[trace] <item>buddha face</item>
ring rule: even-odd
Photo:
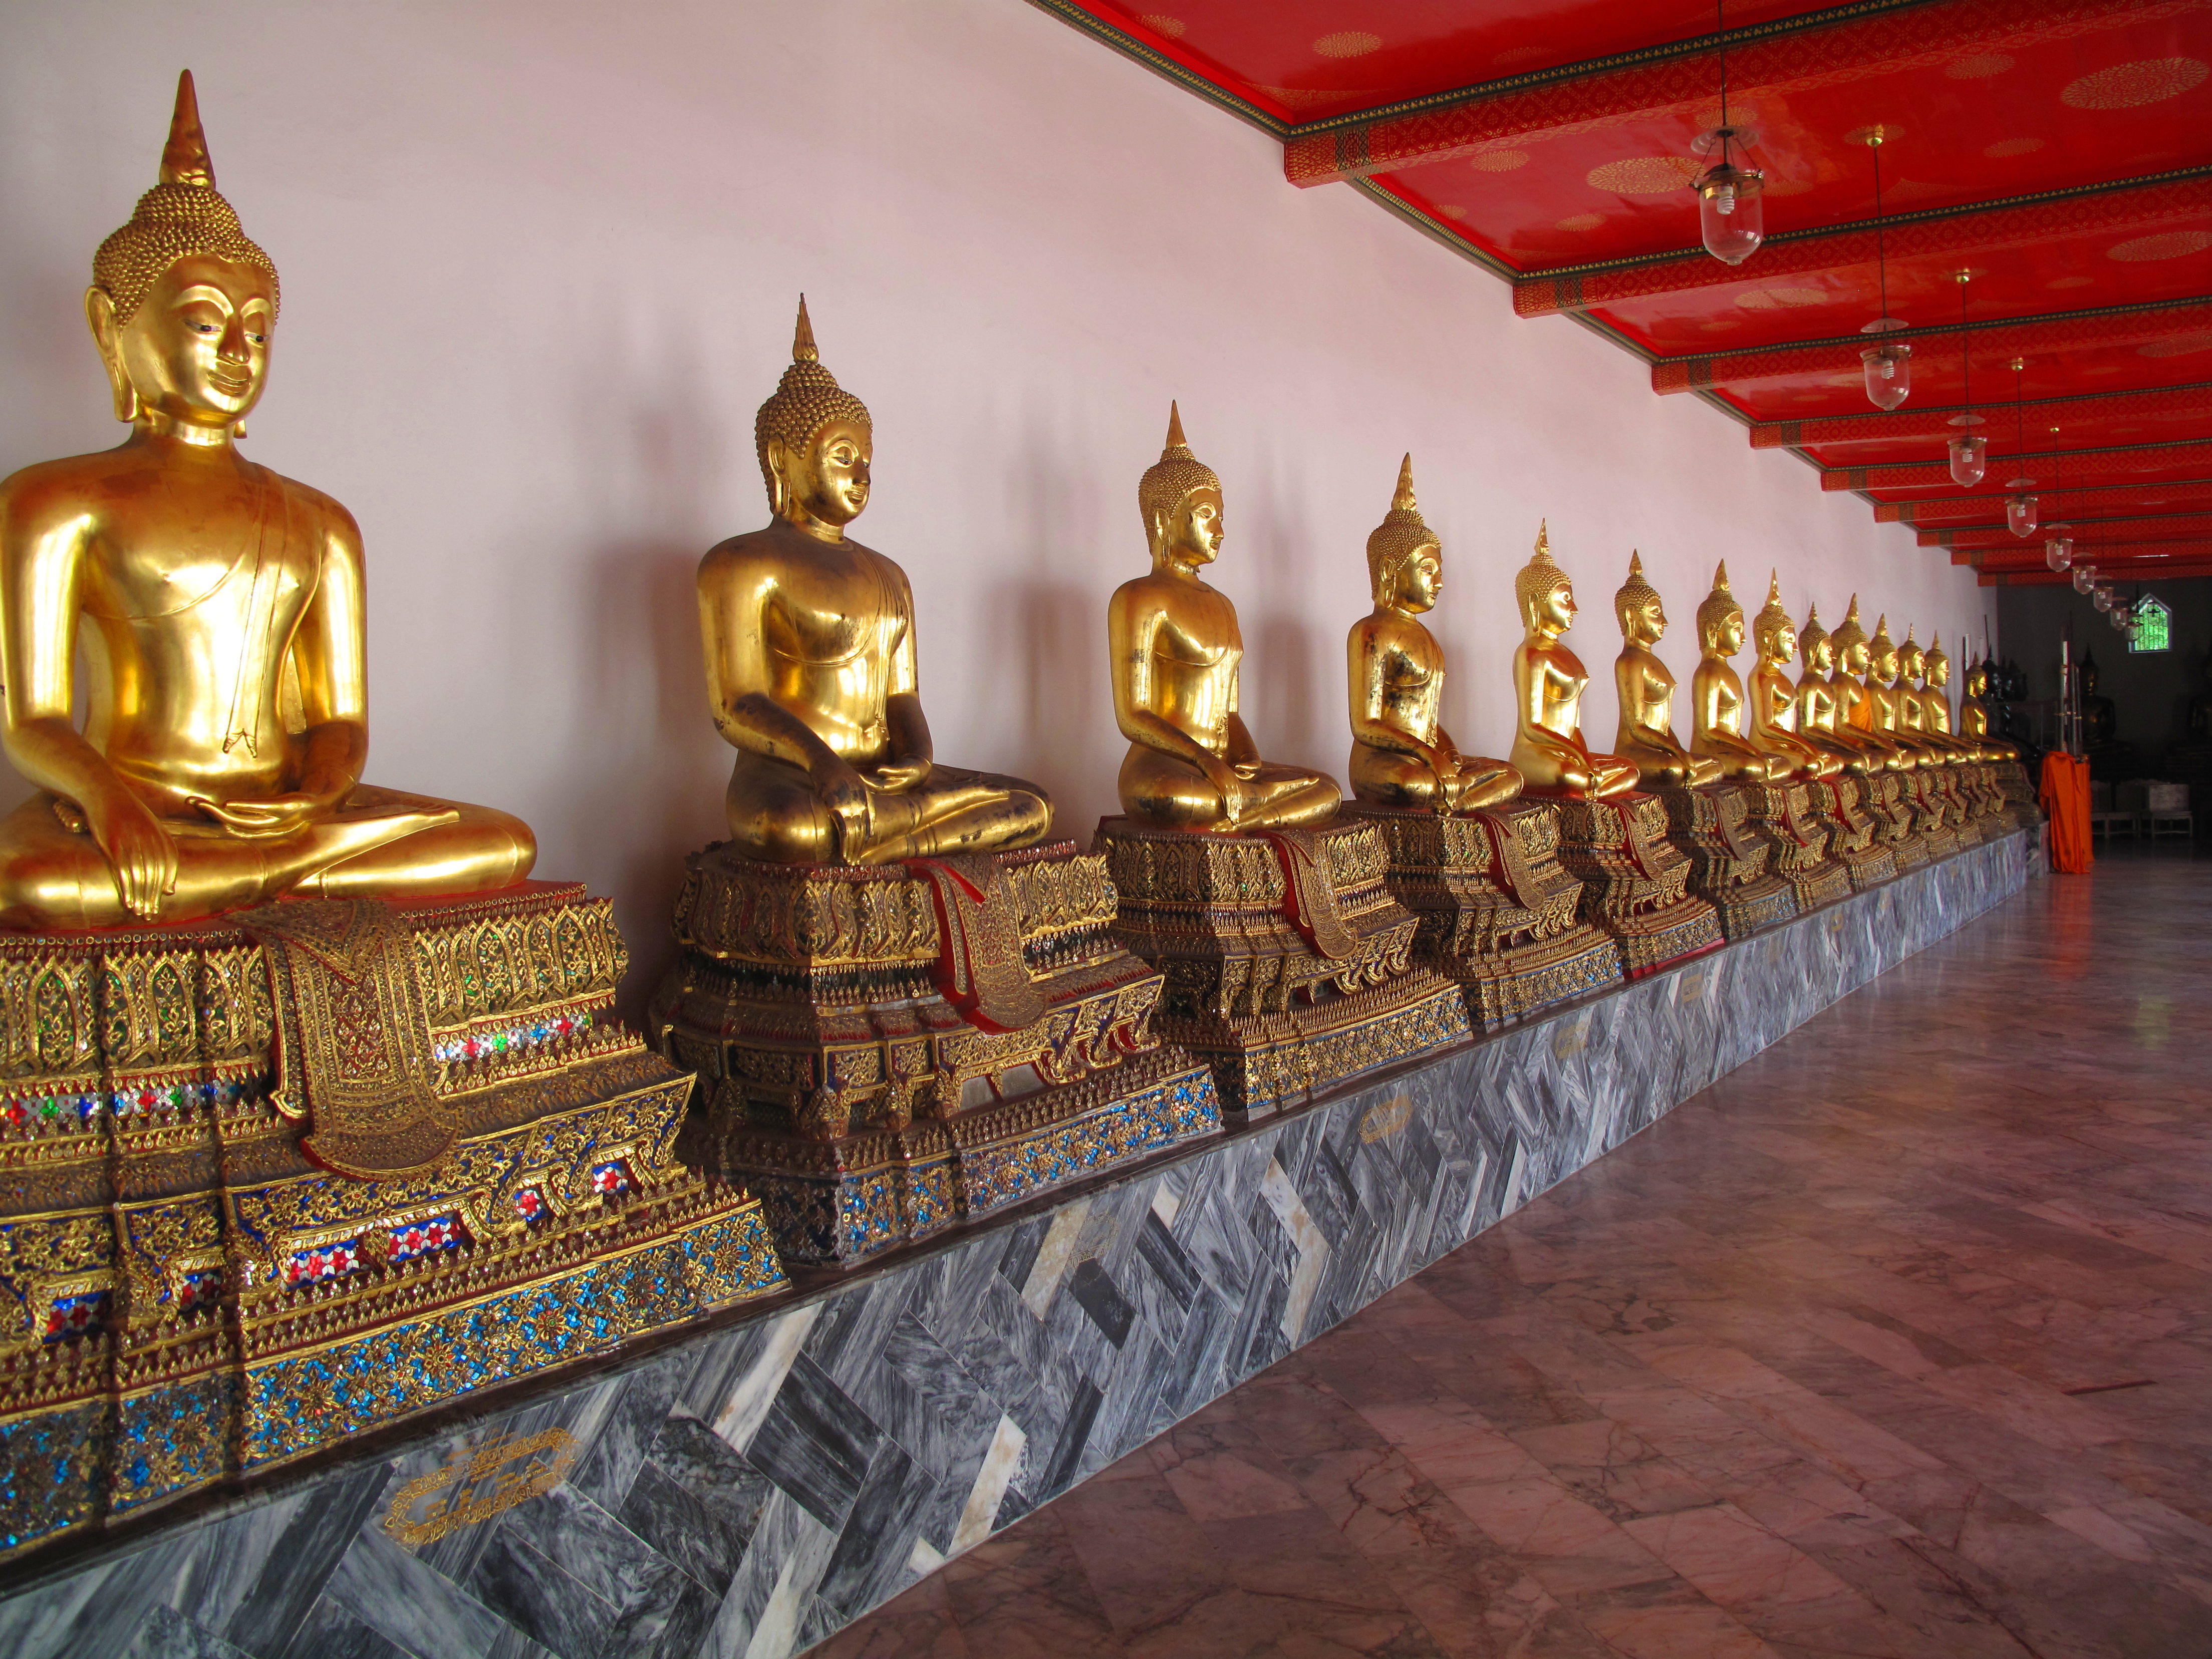
[[[860,516],[869,499],[872,441],[871,428],[863,423],[841,417],[826,423],[800,452],[793,453],[779,440],[769,440],[766,456],[781,484],[777,510],[780,516],[814,520],[838,529]]]
[[[1399,568],[1394,600],[1400,608],[1416,613],[1428,612],[1438,601],[1443,580],[1439,545],[1433,544],[1419,550],[1402,562]]]
[[[1556,638],[1570,629],[1577,611],[1571,581],[1560,580],[1531,602],[1527,624],[1530,629]]]
[[[1917,647],[1900,647],[1896,658],[1896,672],[1903,678],[1911,679],[1919,678],[1922,672],[1923,655]]]
[[[1741,649],[1744,641],[1745,617],[1741,607],[1731,610],[1713,626],[1708,648],[1715,654],[1723,658],[1735,656]]]
[[[1771,663],[1785,663],[1796,654],[1797,637],[1795,623],[1784,621],[1769,625],[1762,633],[1759,642],[1760,655]]]
[[[1965,682],[1965,690],[1970,697],[1979,699],[1985,695],[1987,682],[1986,672],[1978,666],[1969,668]]]
[[[1929,687],[1939,689],[1947,687],[1950,678],[1948,658],[1924,659],[1925,682]]]
[[[1189,491],[1156,530],[1162,552],[1174,562],[1193,567],[1211,563],[1217,556],[1224,534],[1223,496],[1218,489],[1206,484]]]
[[[1832,673],[1836,662],[1832,641],[1827,635],[1821,635],[1807,650],[1807,666],[1813,672],[1825,676]]]
[[[1893,647],[1877,657],[1869,656],[1870,668],[1875,678],[1886,684],[1894,681],[1899,677],[1900,663],[1899,652]]]
[[[1870,671],[1872,659],[1869,642],[1863,640],[1855,642],[1847,648],[1838,662],[1843,672],[1856,678],[1863,678]]]
[[[1620,615],[1624,639],[1631,645],[1647,646],[1656,643],[1662,637],[1668,624],[1662,602],[1656,598],[1644,602],[1624,606]]]
[[[240,422],[258,401],[264,383],[275,311],[270,278],[260,268],[208,256],[191,256],[174,262],[161,276],[127,324],[117,325],[112,301],[96,289],[88,295],[88,317],[118,397],[118,415],[134,400],[138,411],[182,427],[217,433]]]

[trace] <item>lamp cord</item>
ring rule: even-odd
[[[1877,240],[1878,276],[1881,301],[1881,315],[1886,319],[1889,313],[1887,300],[1885,229],[1881,204],[1881,187],[1879,161],[1881,138],[1879,133],[1871,147],[1874,165]]]

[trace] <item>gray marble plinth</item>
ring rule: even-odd
[[[2016,832],[1737,943],[1290,1115],[895,1256],[591,1378],[571,1380],[373,1454],[356,1453],[85,1557],[16,1566],[0,1587],[0,1651],[30,1659],[79,1655],[326,1659],[411,1653],[423,1659],[590,1659],[629,1654],[778,1659],[808,1645],[1270,1364],[1647,1125],[1834,1000],[2018,890],[2041,855],[2033,836]]]

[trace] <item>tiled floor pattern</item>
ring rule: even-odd
[[[1626,1146],[1206,1410],[950,1565],[815,1651],[837,1659],[1092,1655],[1630,1656],[1634,1658],[2212,1656],[2212,860],[2101,854],[2093,876],[2049,879],[1839,1003]]]

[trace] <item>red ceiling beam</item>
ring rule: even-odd
[[[1916,258],[1969,261],[2058,240],[2202,224],[2212,217],[2212,178],[2199,176],[2177,181],[2128,184],[2047,199],[2028,199],[1886,222],[1880,236],[1871,222],[1765,240],[1751,266],[1724,265],[1700,250],[1617,268],[1534,274],[1514,282],[1516,314],[1530,317],[1582,310],[1657,295],[1741,285],[1876,264],[1878,247],[1900,264]]]
[[[2212,561],[2180,561],[2170,565],[2154,561],[2142,568],[2131,567],[2124,570],[2100,571],[2100,574],[2117,581],[2144,586],[2155,582],[2212,576]],[[1990,586],[2057,585],[2071,582],[2070,574],[2040,569],[2014,572],[1978,571],[1978,586]]]
[[[2140,516],[2086,521],[2076,519],[2068,520],[2068,534],[2079,544],[2212,534],[2212,514],[2177,514]],[[1917,543],[1921,547],[2034,550],[2048,532],[2041,529],[2027,538],[2015,538],[2003,524],[1953,530],[1919,531]]]
[[[2079,477],[2106,476],[2163,466],[2212,466],[2212,441],[2184,442],[1993,457],[1985,479],[2000,481],[1998,469],[2061,468],[2065,475]],[[1901,488],[1935,483],[1948,477],[1948,460],[1939,459],[1927,463],[1826,469],[1821,473],[1822,489],[1832,491]]]
[[[2118,542],[2077,551],[2074,564],[2094,566],[2101,575],[2109,574],[2112,567],[2118,564],[2158,563],[2164,561],[2192,562],[2212,557],[2212,540],[2199,538],[2179,538],[2169,541]],[[2017,551],[2001,557],[1996,550],[1954,552],[1951,562],[1992,570],[2048,568],[2039,554],[2029,557]]]
[[[2178,303],[1952,326],[1899,331],[1883,338],[1953,347],[1961,337],[1989,337],[1989,349],[2039,357],[2072,350],[2139,346],[2184,336],[2212,335],[2212,301],[2195,300]],[[1652,389],[1662,395],[1729,387],[1742,388],[1818,375],[1861,373],[1864,337],[1709,356],[1662,357],[1651,363]]]
[[[1761,449],[1951,436],[1950,419],[1961,408],[1950,406],[1795,421],[1754,422],[1750,428],[1752,448]],[[2212,415],[2212,383],[2202,385],[2024,403],[2019,406],[2021,419],[2039,425],[2060,417],[2069,422],[2136,416]],[[1984,404],[1979,406],[1991,419],[1993,431],[2011,410],[2009,405]]]
[[[1891,8],[1817,28],[1755,26],[1687,50],[1676,46],[1488,82],[1301,127],[1285,143],[1285,176],[1296,185],[1309,186],[1670,117],[1698,120],[1715,100],[1720,58],[1709,46],[1726,40],[1731,89],[1747,100],[1761,92],[1782,97],[1947,64],[1966,56],[2015,52],[2197,11],[2203,0],[1943,0],[1939,3]]]
[[[2081,489],[2051,489],[2037,491],[2044,512],[2054,518],[2117,507],[2133,508],[2154,504],[2144,497],[2212,498],[2212,477],[2200,479]],[[1921,526],[1934,523],[1972,522],[2001,525],[2004,522],[2003,499],[1997,495],[1966,496],[1954,494],[1931,501],[1875,503],[1875,522]]]

